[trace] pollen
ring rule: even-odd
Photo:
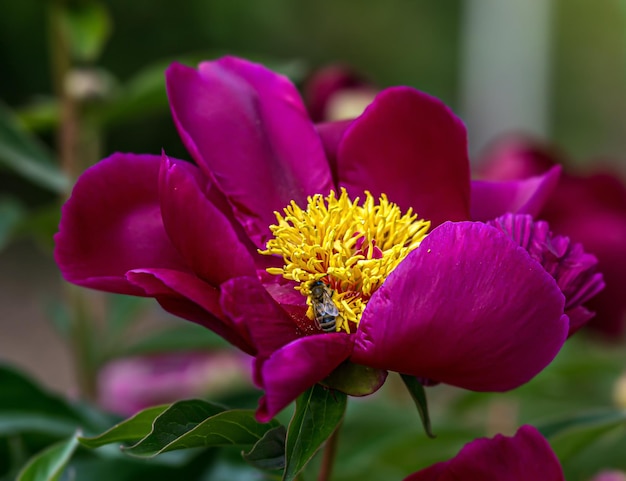
[[[315,281],[322,281],[327,288],[328,296],[339,312],[335,320],[335,330],[351,333],[357,329],[362,314],[371,296],[383,283],[387,277],[404,258],[422,242],[430,227],[430,222],[419,218],[411,209],[404,213],[382,193],[377,203],[368,191],[362,203],[359,197],[351,200],[344,188],[338,198],[333,190],[328,196],[317,194],[307,199],[307,205],[304,210],[293,201],[281,213],[275,212],[277,224],[270,226],[273,237],[267,243],[261,254],[282,256],[284,266],[266,269],[270,274],[282,276],[297,283],[296,289],[307,298],[307,316],[313,323],[321,307],[314,305],[311,294],[311,284]]]

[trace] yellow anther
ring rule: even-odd
[[[327,197],[317,194],[308,198],[306,210],[302,209],[293,201],[283,210],[283,214],[275,212],[277,223],[269,227],[274,237],[267,242],[266,249],[258,252],[268,255],[279,255],[285,260],[282,268],[268,268],[267,272],[301,283],[295,288],[307,298],[308,308],[307,316],[314,321],[315,315],[309,296],[311,281],[322,280],[332,292],[332,300],[339,312],[336,321],[336,330],[351,333],[357,327],[368,300],[400,262],[413,250],[418,247],[430,228],[430,222],[419,219],[410,208],[405,214],[383,194],[377,204],[370,192],[365,192],[365,200],[361,205],[358,197],[352,200],[348,197],[346,190],[342,189],[338,198],[333,190]]]

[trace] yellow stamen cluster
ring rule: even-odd
[[[310,197],[305,211],[293,201],[284,210],[284,215],[276,212],[277,224],[270,227],[274,237],[267,242],[266,250],[260,252],[267,255],[281,255],[284,260],[283,268],[267,268],[268,272],[301,283],[295,288],[306,296],[309,307],[306,315],[313,321],[314,313],[310,296],[310,285],[312,281],[321,280],[332,290],[332,300],[340,312],[336,320],[336,331],[351,332],[358,324],[362,313],[369,299],[398,264],[424,239],[430,226],[430,221],[421,220],[409,209],[405,214],[383,194],[377,203],[369,192],[365,192],[365,201],[360,205],[358,196],[353,202],[348,196],[346,190],[342,189],[339,198],[332,192],[326,197],[319,194]]]

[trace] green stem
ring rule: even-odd
[[[55,94],[59,104],[59,124],[57,132],[57,148],[59,160],[62,169],[73,182],[86,167],[97,160],[96,150],[83,142],[83,137],[89,132],[87,124],[81,116],[81,103],[66,87],[66,80],[72,69],[72,60],[71,47],[64,26],[64,12],[67,7],[67,0],[51,0],[49,5],[50,52],[52,75]],[[93,351],[96,314],[93,300],[88,292],[78,287],[66,285],[66,297],[71,315],[70,342],[73,353],[75,370],[79,392],[83,398],[93,401],[97,398],[97,373],[98,367],[97,358]],[[68,191],[61,200],[66,200],[69,195]]]
[[[338,437],[341,424],[339,424],[333,433],[328,439],[324,448],[323,456],[320,471],[318,477],[318,481],[329,481],[330,479],[335,460],[338,442]]]
[[[89,293],[79,287],[66,284],[72,316],[72,322],[70,336],[74,360],[74,364],[79,390],[83,398],[92,402],[96,401],[98,396],[97,387],[97,375],[98,367],[94,353],[93,333],[95,320],[93,315],[94,311],[92,304],[88,298]]]

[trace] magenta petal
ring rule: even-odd
[[[356,336],[353,362],[426,378],[477,391],[502,391],[514,388],[526,382],[543,369],[557,354],[568,334],[568,319],[563,314],[564,298],[555,281],[525,250],[517,246],[505,235],[485,224],[468,222],[454,223],[448,222],[435,229],[390,275],[372,297],[363,314]]]
[[[254,354],[255,350],[250,341],[246,331],[224,316],[219,303],[220,294],[219,290],[190,274],[164,269],[143,269],[129,272],[128,277],[129,281],[144,290],[146,295],[156,298],[164,309],[177,316],[195,322],[208,328],[245,352]]]
[[[338,184],[338,175],[337,158],[339,146],[345,133],[354,120],[341,120],[339,121],[327,122],[315,125],[323,145],[324,149],[332,174],[334,183]]]
[[[352,337],[346,334],[338,333],[336,334],[322,334],[303,337],[287,345],[275,352],[265,361],[256,361],[262,365],[256,367],[260,373],[261,387],[265,390],[265,394],[259,402],[259,408],[257,412],[257,419],[261,422],[266,422],[294,400],[303,392],[325,378],[344,361],[348,358],[352,349]]]
[[[79,285],[112,292],[135,295],[144,295],[143,291],[127,281],[125,275],[127,271],[138,268],[163,268],[188,271],[185,263],[172,244],[165,231],[162,221],[158,193],[158,179],[161,156],[116,153],[88,169],[78,180],[69,199],[63,207],[59,231],[55,236],[55,258],[66,280]]]
[[[168,95],[174,119],[184,143],[202,170],[216,183],[232,205],[235,215],[257,246],[262,247],[270,234],[268,226],[276,221],[273,212],[282,209],[292,200],[304,206],[307,196],[319,192],[327,193],[332,187],[330,171],[324,155],[321,142],[295,88],[287,78],[274,73],[262,66],[238,59],[227,57],[214,62],[203,62],[198,70],[177,64],[171,65],[166,74]]]
[[[376,198],[384,193],[405,211],[411,206],[421,218],[429,220],[438,225],[446,220],[465,220],[469,218],[469,168],[466,130],[461,121],[439,100],[409,87],[395,87],[382,91],[361,116],[354,121],[343,137],[338,154],[338,172],[340,185],[345,187],[352,196],[361,195],[364,190],[369,190]]]
[[[220,302],[223,310],[235,323],[246,327],[257,350],[259,356],[266,357],[278,349],[303,335],[294,321],[270,295],[256,278],[248,277],[230,279],[221,285],[221,297]]]
[[[493,438],[483,438],[477,439],[465,445],[459,453],[451,460],[439,463],[411,475],[404,481],[467,481],[471,480],[490,481],[527,481],[531,480],[552,481],[565,481],[561,466],[551,447],[537,429],[528,425],[521,427],[513,437],[498,435]]]
[[[173,161],[164,155],[160,178],[161,210],[165,227],[173,243],[195,273],[203,279],[216,286],[232,277],[255,275],[256,270],[254,262],[245,246],[240,242],[234,229],[228,220],[212,202],[205,195],[209,182],[195,165],[182,161]]]
[[[554,166],[544,174],[522,180],[498,182],[486,181],[472,181],[471,189],[471,216],[472,220],[485,221],[490,220],[507,213],[527,214],[537,216],[548,200],[558,183],[561,172],[560,166]]]

